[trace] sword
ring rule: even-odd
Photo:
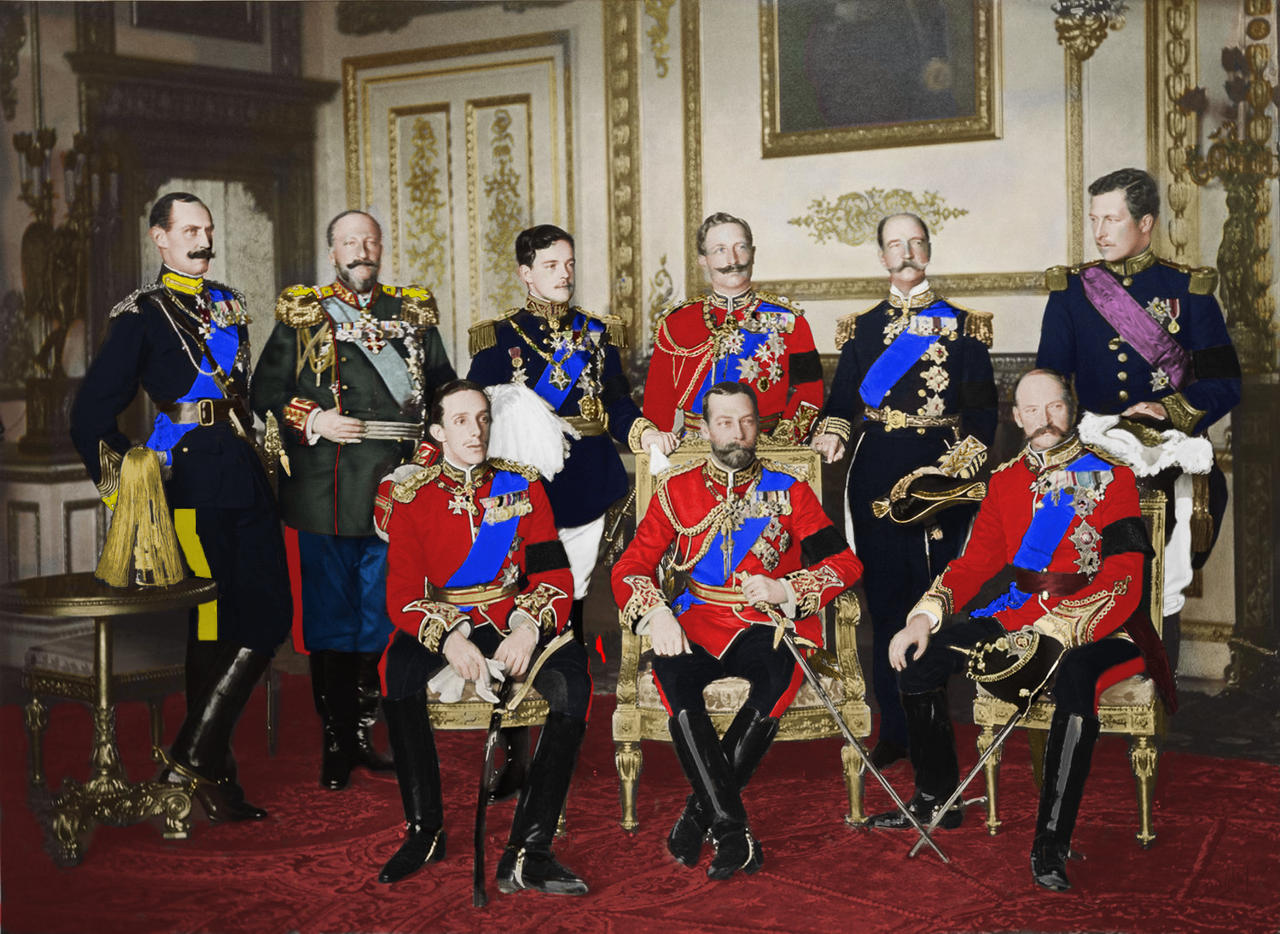
[[[889,794],[895,804],[921,836],[917,844],[927,843],[945,864],[951,862],[929,835],[934,827],[926,829],[879,770],[871,761],[869,754],[861,743],[852,733],[813,670],[795,642],[793,632],[783,629],[782,640],[788,647],[804,675],[834,719],[846,742],[853,747],[863,762],[864,768],[874,776]]]
[[[485,844],[485,820],[494,768],[494,755],[500,736],[500,728],[512,690],[513,678],[507,677],[499,688],[498,702],[494,704],[485,741],[483,762],[480,775],[474,834],[473,899],[473,907],[480,908],[487,904],[487,894],[485,890],[484,848]]]

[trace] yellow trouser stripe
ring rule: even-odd
[[[178,540],[190,569],[197,577],[212,578],[211,571],[201,543],[196,531],[196,521],[195,510],[191,508],[174,509],[174,522]],[[197,609],[197,638],[202,641],[217,641],[217,601],[213,600],[199,605]]]

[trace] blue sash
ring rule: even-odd
[[[1039,573],[1047,570],[1054,554],[1064,537],[1075,515],[1074,494],[1067,495],[1065,491],[1057,495],[1047,494],[1040,500],[1012,562],[1014,566]],[[1030,599],[1030,595],[1011,583],[1008,592],[1002,594],[984,608],[970,614],[975,617],[990,617],[1005,609],[1017,609]],[[1064,468],[1074,473],[1110,471],[1112,466],[1091,453],[1086,453]]]
[[[158,413],[155,418],[151,435],[147,439],[146,446],[162,455],[165,465],[172,465],[170,451],[186,433],[196,427],[196,423],[175,423],[166,414]],[[238,327],[235,323],[224,326],[210,321],[212,333],[205,343],[224,373],[230,374],[234,366],[240,343]],[[199,362],[196,375],[189,390],[175,401],[180,402],[193,402],[203,399],[223,399],[224,395],[212,378],[204,371],[211,369],[204,355],[196,358]],[[215,300],[224,293],[211,292]]]
[[[490,524],[482,521],[470,550],[463,562],[445,584],[449,587],[467,587],[491,583],[496,578],[509,552],[516,533],[520,517],[514,516],[504,521]],[[528,480],[519,474],[506,471],[496,471],[489,495],[495,497],[528,489]],[[469,611],[472,607],[462,607],[463,611]]]
[[[552,362],[545,367],[537,383],[534,387],[534,391],[551,405],[553,411],[557,411],[569,395],[590,358],[589,352],[585,349],[577,350],[570,346],[554,351]],[[603,332],[606,328],[603,323],[580,312],[574,319],[572,329],[574,333],[591,334]],[[557,388],[551,381],[551,376],[558,364],[568,378],[565,388]]]
[[[742,382],[740,365],[743,361],[751,359],[759,348],[769,339],[771,332],[750,332],[739,329],[744,338],[742,348],[739,352],[726,355],[722,360],[713,359],[692,403],[691,411],[697,414],[703,413],[703,399],[707,391],[714,385],[720,382]]]
[[[938,334],[927,335],[913,334],[909,327],[902,331],[868,369],[859,388],[859,394],[866,405],[878,408],[887,394],[904,374],[940,339]],[[932,317],[951,318],[951,327],[955,327],[955,311],[944,301],[940,300],[915,314]],[[938,313],[941,308],[946,313]]]
[[[720,532],[714,538],[707,552],[692,570],[691,577],[701,584],[719,587],[726,585],[730,576],[725,571],[723,551],[724,533]],[[759,538],[771,518],[770,516],[747,518],[732,534],[732,555],[730,561],[730,574],[738,567]],[[797,481],[790,475],[765,469],[753,493],[761,493],[788,490]],[[696,597],[686,590],[671,603],[674,615],[679,616],[691,606],[706,602]]]

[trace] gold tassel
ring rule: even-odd
[[[146,587],[169,586],[185,579],[186,573],[162,483],[159,461],[155,453],[144,447],[134,447],[124,456],[120,470],[118,499],[95,576],[110,586],[123,588],[135,584]]]

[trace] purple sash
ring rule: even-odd
[[[1179,391],[1192,380],[1191,358],[1181,345],[1101,266],[1093,266],[1081,271],[1081,280],[1086,296],[1100,314],[1124,340],[1128,342],[1153,369],[1158,368],[1168,375],[1175,390]]]

